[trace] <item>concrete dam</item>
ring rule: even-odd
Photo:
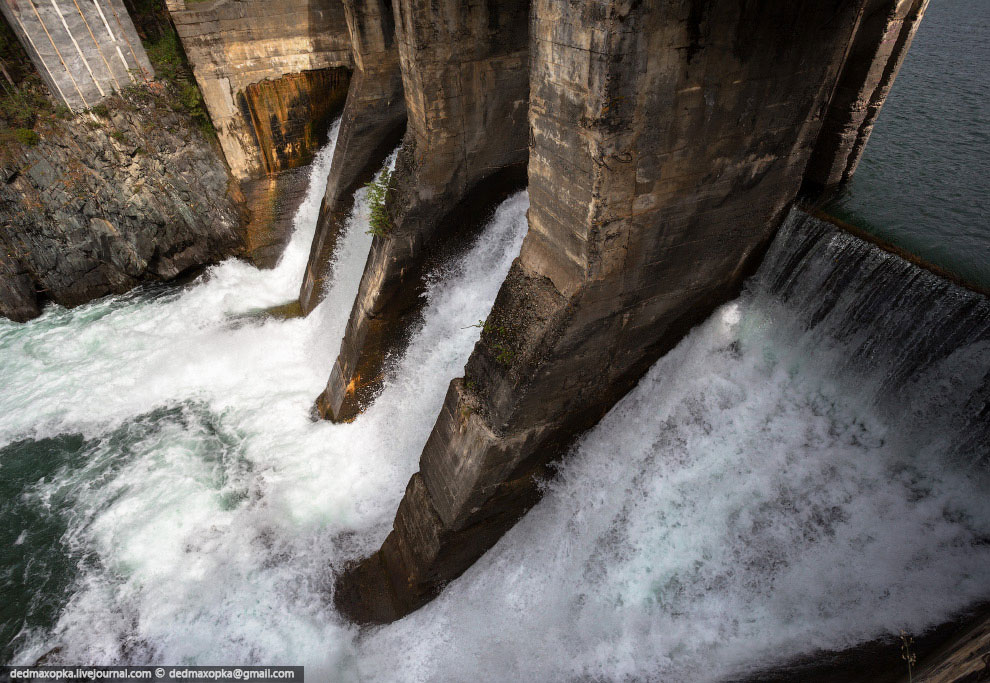
[[[343,3],[354,68],[328,184],[300,298],[303,312],[315,308],[356,187],[370,179],[401,134],[401,144],[385,197],[388,228],[376,235],[330,379],[316,406],[321,416],[336,421],[351,421],[382,391],[387,358],[401,351],[421,306],[426,271],[511,191],[529,187],[529,230],[461,378],[454,379],[396,516],[393,532],[378,553],[344,573],[337,586],[336,604],[358,621],[390,621],[420,606],[479,557],[535,502],[545,469],[635,385],[650,366],[721,304],[736,295],[799,194],[829,192],[851,176],[925,9],[925,2],[739,3],[394,3]]]
[[[216,135],[210,144],[229,174],[226,189],[203,152],[182,176],[180,211],[202,173],[228,233],[237,207],[243,263],[222,262],[184,294],[152,294],[166,346],[181,347],[191,319],[198,353],[143,348],[162,368],[184,362],[197,369],[155,380],[138,360],[119,371],[144,421],[199,432],[224,454],[262,422],[285,420],[300,437],[265,435],[256,453],[225,475],[217,519],[230,510],[249,517],[213,525],[202,545],[183,539],[184,554],[215,546],[252,567],[219,589],[228,608],[259,574],[272,578],[268,590],[333,615],[310,646],[338,629],[360,630],[348,652],[337,652],[325,675],[390,678],[378,651],[416,651],[414,632],[441,612],[451,625],[451,648],[473,653],[493,636],[476,622],[479,590],[508,595],[572,616],[581,640],[565,661],[536,666],[538,648],[501,615],[506,641],[493,644],[493,661],[516,652],[540,680],[632,678],[656,680],[899,681],[903,662],[877,635],[896,614],[919,627],[919,645],[943,653],[923,661],[912,680],[959,680],[937,672],[973,671],[987,642],[983,481],[990,439],[990,300],[984,290],[827,214],[823,206],[854,178],[875,125],[928,9],[928,0],[284,0],[169,0],[164,4]],[[75,114],[155,81],[155,71],[123,0],[0,0],[5,17],[48,89]],[[284,499],[327,497],[330,507],[305,518],[306,537],[278,540],[289,523],[270,523],[258,507],[285,476],[279,456],[310,483]],[[697,630],[724,607],[789,614],[771,632],[733,621],[731,647],[707,673],[701,655],[672,656],[721,637]],[[618,614],[635,644],[684,628],[685,640],[665,654],[575,664],[611,638]],[[79,610],[38,644],[23,635],[18,654],[58,658],[97,651]],[[48,281],[27,255],[0,266],[0,296]],[[164,631],[133,638],[137,652],[201,658]],[[821,662],[787,637],[786,620],[832,627],[820,640]],[[802,589],[820,606],[847,592],[886,593],[886,598],[848,605],[845,616],[797,604]],[[820,586],[799,588],[813,547],[837,567]],[[0,178],[12,192],[46,184],[30,151],[22,171]],[[211,411],[238,413],[226,390],[251,395],[250,419],[227,431]],[[908,560],[879,541],[881,524],[918,540]],[[232,379],[284,352],[293,356],[249,388]],[[471,674],[468,664],[435,654],[433,675],[454,680]],[[133,572],[161,593],[177,585],[135,559]],[[115,418],[107,437],[77,447],[97,451],[135,431]],[[645,625],[629,605],[641,592],[662,616]],[[239,524],[247,525],[257,566],[234,551]],[[19,438],[28,432],[18,403],[0,423]],[[707,537],[704,520],[739,531],[730,542]],[[137,629],[148,603],[139,596],[123,609]],[[301,555],[312,584],[281,573]],[[232,571],[212,556],[198,571],[215,578]],[[111,528],[94,502],[87,534]],[[233,644],[254,639],[215,614]],[[851,567],[857,552],[879,570],[859,576]],[[553,579],[583,596],[578,603],[554,593]],[[513,562],[538,574],[507,583]],[[113,302],[96,323],[110,326],[120,313]],[[583,556],[583,564],[553,550],[558,541]],[[253,303],[230,314],[239,289]],[[110,235],[114,221],[86,215]],[[277,399],[282,373],[293,395]],[[904,562],[903,581],[882,584]],[[83,406],[65,424],[87,423]],[[120,323],[133,335],[150,323]],[[621,591],[607,578],[622,570]],[[109,410],[127,411],[108,393]],[[149,264],[159,255],[134,248]]]

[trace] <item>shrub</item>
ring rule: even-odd
[[[145,42],[146,51],[159,79],[172,85],[177,95],[170,104],[173,110],[190,115],[206,138],[214,138],[216,133],[201,93],[187,64],[185,55],[177,34],[172,28],[168,26],[157,40]]]
[[[391,192],[392,172],[384,169],[378,177],[367,184],[370,210],[369,220],[370,228],[367,232],[378,237],[385,237],[390,233],[393,227],[392,217],[389,212],[388,199]]]
[[[156,41],[149,41],[145,43],[146,52],[159,78],[174,81],[184,74],[185,68],[185,62],[178,36],[174,30],[166,30]]]
[[[21,143],[28,146],[36,146],[40,141],[40,135],[34,130],[27,128],[18,128],[14,130],[14,137]]]
[[[11,128],[17,128],[22,127],[29,128],[33,126],[38,116],[51,113],[54,105],[44,93],[40,83],[30,82],[22,85],[19,89],[6,92],[0,97],[0,119]]]

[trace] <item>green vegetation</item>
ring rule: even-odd
[[[505,366],[510,365],[515,356],[515,351],[509,346],[508,341],[510,333],[509,329],[504,326],[498,326],[480,319],[477,324],[468,327],[481,328],[483,336],[487,336],[489,345],[494,352],[496,361]]]
[[[94,106],[89,110],[91,113],[101,118],[108,119],[111,115],[109,107],[105,103],[101,103]]]
[[[36,146],[40,141],[40,135],[32,129],[26,128],[18,128],[13,131],[15,139],[21,143],[28,146]]]
[[[36,139],[16,131],[20,129],[31,129],[39,117],[51,114],[54,109],[39,76],[35,72],[27,56],[4,18],[0,14],[0,127],[3,131],[5,140],[18,140],[22,137]]]
[[[147,54],[159,78],[173,82],[182,79],[186,76],[187,69],[180,41],[174,30],[168,29],[159,38],[153,41],[146,41],[145,46]]]
[[[52,114],[54,110],[51,100],[45,95],[40,82],[23,82],[18,89],[10,88],[0,96],[0,119],[8,128],[32,127],[39,116]]]
[[[175,96],[169,100],[173,110],[189,115],[196,123],[205,136],[212,139],[216,134],[201,93],[190,69],[178,36],[172,26],[167,24],[160,28],[158,36],[154,39],[145,41],[146,51],[159,79],[169,84],[175,92]]]
[[[369,219],[370,229],[366,232],[377,237],[385,237],[390,233],[393,227],[393,222],[388,205],[388,200],[392,190],[392,174],[391,170],[384,170],[378,177],[367,184],[370,209]]]
[[[40,142],[41,137],[33,128],[40,117],[51,115],[54,107],[40,85],[40,78],[36,84],[33,79],[22,81],[19,88],[8,87],[0,91],[0,161],[5,159],[16,150],[17,145],[34,146]]]

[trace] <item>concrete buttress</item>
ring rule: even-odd
[[[337,421],[350,421],[372,400],[382,385],[387,355],[400,349],[421,302],[420,294],[427,269],[452,235],[463,241],[466,229],[481,222],[488,208],[513,187],[523,186],[527,153],[526,117],[529,82],[529,3],[524,0],[394,0],[393,9],[407,114],[407,128],[386,202],[391,224],[385,232],[375,237],[341,347],[325,390],[316,403],[321,416]]]
[[[868,0],[639,0],[534,0],[531,28],[529,230],[521,251],[499,293],[462,377],[453,382],[397,513],[393,529],[378,552],[341,573],[333,599],[341,610],[358,622],[388,622],[422,606],[482,555],[539,498],[538,480],[579,434],[596,423],[688,330],[737,293],[797,195]]]

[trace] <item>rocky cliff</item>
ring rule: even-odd
[[[36,317],[46,300],[72,307],[107,294],[123,292],[142,282],[170,280],[194,268],[242,251],[237,191],[229,183],[227,171],[214,147],[188,116],[171,108],[179,95],[159,84],[153,90],[137,88],[111,99],[91,113],[64,119],[54,113],[40,116],[31,129],[4,130],[4,143],[0,155],[0,314],[19,322]]]

